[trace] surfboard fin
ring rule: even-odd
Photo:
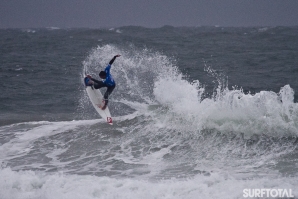
[[[111,117],[107,117],[107,123],[111,125],[113,125],[113,122]]]

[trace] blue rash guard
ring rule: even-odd
[[[119,55],[115,55],[117,56],[114,56],[105,69],[105,77],[106,79],[104,81],[100,81],[93,78],[89,76],[85,77],[84,81],[86,86],[92,86],[92,89],[99,89],[103,87],[107,87],[107,89],[104,95],[105,104],[103,108],[104,109],[108,104],[108,98],[109,96],[112,92],[116,86],[115,82],[111,74],[110,73],[111,66],[117,57],[121,56]],[[102,79],[103,74],[101,77],[102,70],[99,74],[99,75]],[[90,79],[92,80],[89,84]]]
[[[115,82],[111,74],[110,75],[111,64],[110,64],[105,68],[106,78],[106,79],[102,82],[108,86],[114,86],[115,84]]]

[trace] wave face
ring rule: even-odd
[[[26,94],[24,90],[24,113],[17,107],[18,112],[11,111],[12,115],[20,114],[24,118],[18,119],[14,122],[7,122],[7,118],[12,119],[8,113],[1,121],[5,121],[0,127],[0,199],[21,198],[163,198],[243,198],[243,189],[280,188],[292,189],[292,193],[297,197],[298,149],[298,108],[293,87],[289,84],[282,85],[279,91],[257,90],[250,92],[237,86],[229,87],[227,75],[208,61],[203,61],[199,72],[193,68],[187,69],[176,55],[170,55],[151,48],[132,44],[125,32],[136,31],[149,35],[151,30],[138,27],[124,27],[113,33],[114,29],[99,32],[105,40],[108,34],[117,34],[122,40],[118,45],[110,41],[91,48],[78,70],[72,72],[77,80],[78,87],[74,88],[74,79],[58,73],[54,68],[44,74],[55,73],[50,82],[57,80],[56,91],[47,90],[48,79],[44,81],[42,93],[26,100]],[[101,119],[94,110],[84,89],[82,79],[86,72],[97,79],[99,71],[103,70],[112,57],[117,54],[122,54],[112,65],[111,73],[116,81],[117,86],[110,97],[109,105],[115,125],[111,126]],[[181,34],[184,30],[171,27],[165,27],[156,30],[160,37],[164,34]],[[53,95],[53,101],[66,103],[50,110],[49,95]],[[21,73],[25,76],[30,74],[26,67],[9,72]],[[272,30],[267,28],[251,33],[246,34],[264,34]],[[4,106],[3,112],[8,111],[14,106],[10,104]],[[84,33],[67,30],[75,37]],[[39,34],[39,30],[35,30],[21,34]],[[63,30],[51,30],[49,34],[57,34]],[[182,38],[175,35],[182,40],[192,38],[191,34]],[[72,100],[76,101],[75,105],[65,107]],[[209,78],[213,85],[208,84],[203,78]],[[49,115],[42,115],[44,109],[49,110]],[[32,106],[33,101],[38,102],[40,106]],[[69,107],[74,107],[74,112],[69,113]],[[27,83],[33,85],[31,78]],[[188,34],[195,30],[188,29]],[[186,70],[195,72],[187,74]],[[226,34],[220,33],[219,38]],[[206,34],[204,29],[200,34]],[[217,33],[211,31],[214,37]],[[201,78],[202,72],[206,77]],[[29,118],[23,119],[29,114]]]

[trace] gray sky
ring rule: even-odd
[[[0,0],[0,28],[26,28],[49,27],[58,27],[62,28],[83,27],[95,28],[108,27],[115,27],[131,25],[135,25],[147,27],[160,27],[164,25],[181,26],[197,26],[208,25],[231,26],[291,26],[298,25],[298,0]]]

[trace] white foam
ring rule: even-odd
[[[0,170],[1,181],[0,182],[0,199],[23,199],[27,198],[36,199],[55,199],[59,198],[68,199],[86,199],[103,198],[107,199],[118,198],[128,199],[135,198],[153,199],[154,198],[167,198],[176,199],[186,198],[190,199],[205,198],[219,198],[224,199],[239,198],[243,198],[243,189],[256,188],[276,188],[291,189],[294,196],[298,195],[297,187],[298,183],[297,178],[282,178],[284,177],[245,179],[235,179],[227,174],[223,175],[217,173],[213,173],[209,176],[199,175],[190,179],[174,179],[153,181],[132,179],[117,179],[106,177],[100,177],[84,175],[66,175],[62,173],[49,174],[30,171],[21,171],[17,172],[8,168]]]
[[[117,28],[116,33],[122,33],[122,31],[118,29]]]
[[[60,28],[58,27],[47,27],[48,30],[60,30]]]
[[[219,91],[213,99],[207,98],[201,100],[201,95],[204,90],[199,88],[199,84],[191,84],[178,76],[174,78],[170,77],[166,79],[161,79],[155,83],[154,93],[156,98],[162,105],[170,107],[169,115],[180,115],[182,119],[189,122],[181,123],[181,125],[187,125],[190,130],[216,129],[221,132],[231,132],[244,133],[248,138],[254,134],[265,134],[273,136],[298,136],[298,104],[294,102],[294,91],[289,85],[283,86],[278,94],[271,91],[262,91],[254,95],[248,94],[244,94],[241,89]],[[171,126],[178,127],[173,122],[173,118],[168,120],[169,124],[165,126]]]
[[[92,125],[102,120],[82,120],[78,121],[53,122],[42,121],[40,122],[30,122],[17,124],[1,127],[0,131],[6,131],[10,128],[20,125],[30,125],[24,130],[14,132],[15,138],[4,144],[0,146],[0,160],[5,160],[7,156],[9,159],[24,155],[29,153],[31,149],[28,147],[31,142],[38,139],[42,137],[46,137],[65,132],[69,130],[74,129],[79,126],[84,125]],[[34,124],[33,128],[29,126]]]

